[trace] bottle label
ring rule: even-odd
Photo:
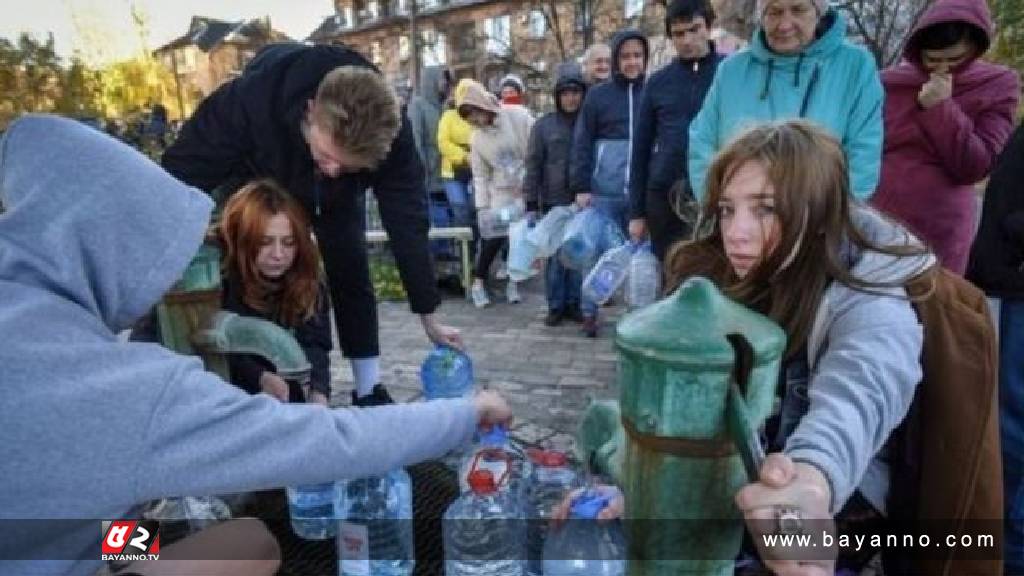
[[[368,529],[366,525],[347,522],[340,522],[337,544],[338,552],[341,558],[341,571],[346,576],[371,576],[369,557],[369,546]]]

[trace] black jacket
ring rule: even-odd
[[[630,193],[632,218],[647,217],[646,195],[650,191],[664,196],[674,182],[685,176],[687,159],[689,125],[701,108],[722,56],[715,53],[713,45],[708,55],[696,61],[684,61],[678,58],[649,77],[641,100],[632,150]]]
[[[332,348],[332,339],[329,315],[329,299],[325,288],[322,284],[315,312],[312,317],[293,329],[292,332],[311,365],[310,388],[330,397],[330,372],[329,353]],[[229,367],[233,384],[253,394],[261,392],[259,380],[263,372],[274,372],[274,366],[261,356],[245,354],[233,354],[228,356]],[[233,274],[224,279],[223,288],[222,305],[225,310],[244,316],[256,317],[272,321],[276,321],[269,315],[258,312],[244,302],[241,282]],[[295,384],[291,383],[291,389],[290,401],[303,401],[301,392]]]
[[[1024,193],[1024,125],[1020,125],[1003,151],[991,176],[985,192],[980,226],[974,241],[966,277],[991,296],[1024,299]]]
[[[528,210],[545,212],[555,206],[571,204],[576,199],[569,187],[569,169],[575,121],[579,111],[567,113],[560,109],[559,95],[562,91],[574,86],[585,93],[586,87],[578,64],[570,63],[561,65],[554,90],[556,111],[546,114],[535,123],[531,132],[526,161],[526,172],[524,188]]]
[[[403,113],[402,126],[388,156],[375,172],[364,171],[321,180],[321,187],[314,186],[318,178],[308,146],[301,133],[300,122],[324,75],[343,64],[374,68],[362,56],[345,47],[286,43],[269,45],[258,53],[239,77],[227,83],[208,96],[182,128],[178,139],[163,155],[163,166],[175,177],[209,192],[223,185],[236,187],[254,177],[273,177],[304,205],[315,226],[331,284],[332,298],[340,294],[337,287],[351,271],[342,270],[353,263],[338,253],[344,250],[366,250],[355,233],[342,234],[338,228],[364,225],[361,196],[368,187],[372,187],[414,313],[432,313],[439,303],[427,236],[429,225],[423,167],[415,147],[409,122]],[[372,288],[345,290],[350,304],[357,307],[374,307]],[[368,280],[368,273],[354,274]],[[360,302],[350,301],[356,292]],[[358,241],[357,248],[344,245]]]

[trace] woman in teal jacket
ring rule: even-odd
[[[757,3],[758,27],[749,48],[729,58],[721,64],[700,112],[691,124],[688,162],[691,187],[698,199],[704,198],[706,172],[715,154],[742,129],[759,122],[801,117],[820,124],[840,141],[847,156],[853,196],[864,201],[874,193],[879,177],[883,139],[883,91],[874,59],[868,51],[846,40],[846,23],[842,15],[823,0],[762,0]]]

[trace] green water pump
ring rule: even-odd
[[[730,384],[741,379],[747,431],[758,428],[770,413],[787,337],[774,322],[728,299],[707,278],[691,278],[666,299],[625,316],[618,324],[615,343],[619,356],[619,403],[605,401],[592,404],[581,421],[577,442],[582,456],[599,473],[605,474],[622,487],[625,494],[630,576],[674,576],[679,574],[732,575],[744,528],[741,515],[734,503],[735,493],[749,481],[734,441],[737,426],[727,416]],[[736,340],[746,341],[747,357],[743,364],[744,374],[738,374]]]

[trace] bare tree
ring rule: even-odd
[[[873,54],[879,67],[884,68],[899,60],[909,33],[935,0],[844,0],[834,4],[849,16],[852,31]]]

